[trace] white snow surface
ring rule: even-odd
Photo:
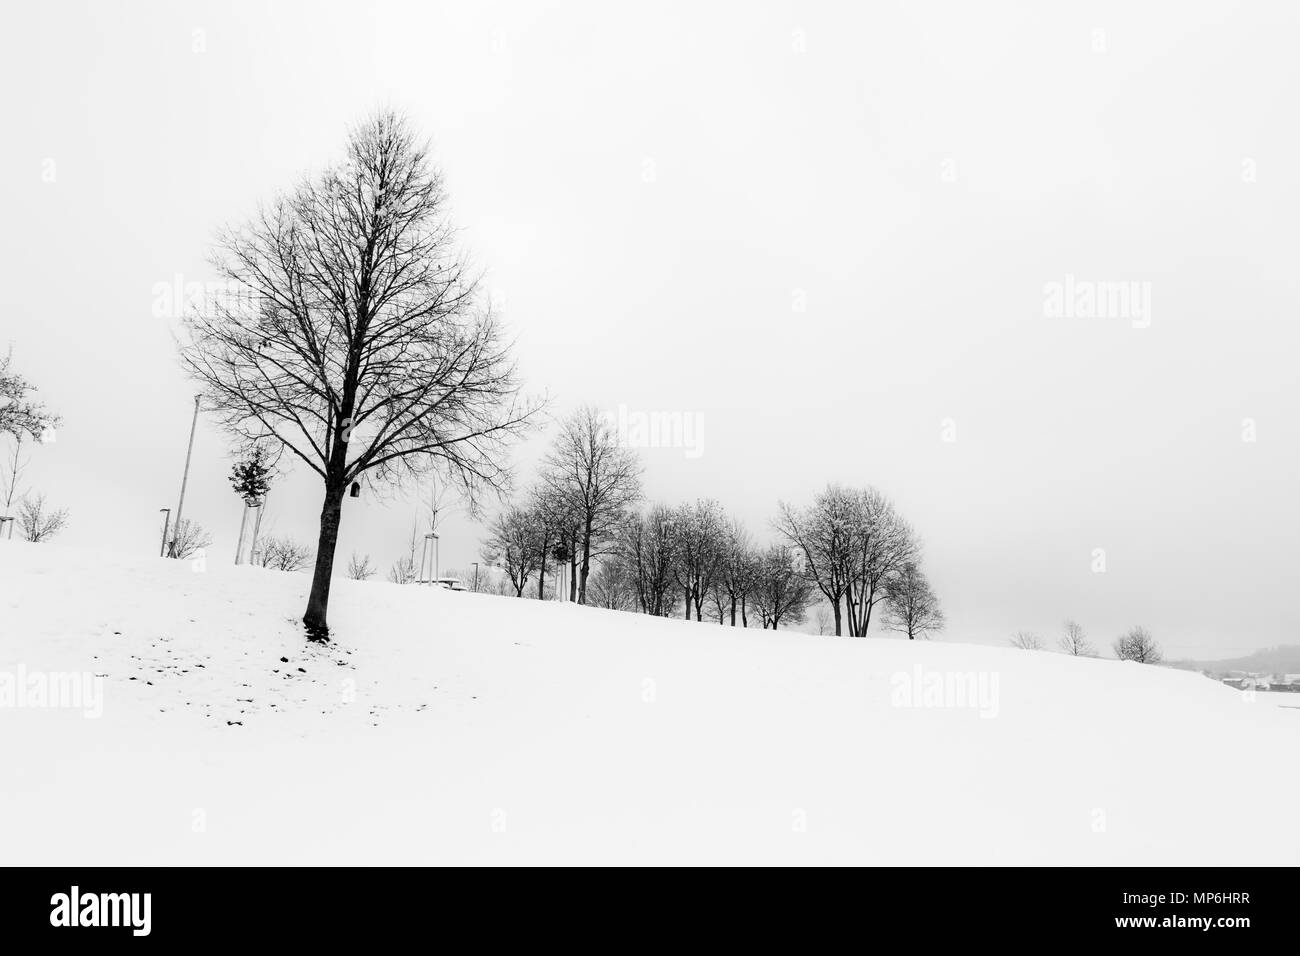
[[[1300,814],[1296,814],[1300,709],[1262,704],[1200,675],[1157,667],[957,643],[820,637],[661,619],[563,604],[340,579],[333,582],[330,646],[308,645],[299,624],[310,576],[163,559],[0,541],[0,675],[102,674],[102,714],[27,705],[0,707],[0,863],[58,865],[245,864],[1300,864]],[[986,691],[982,700],[953,698],[958,683]]]

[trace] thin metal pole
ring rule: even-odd
[[[260,531],[260,526],[269,492],[263,495],[263,497],[257,505],[257,515],[254,524],[253,535],[249,557],[250,563],[255,563],[257,552],[257,547]]]
[[[176,534],[180,534],[181,528],[183,506],[195,435],[200,401],[200,395],[195,395],[193,416],[179,500],[176,512],[177,518],[175,525]],[[170,554],[171,558],[176,556],[176,545],[175,538],[173,538]]]
[[[245,501],[245,506],[242,510],[241,521],[241,525],[238,539],[235,560],[236,565],[240,564],[243,551],[243,545],[247,522],[249,507],[249,503]]]

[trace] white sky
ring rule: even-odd
[[[1280,3],[899,4],[246,4],[133,2],[28,4],[8,10],[0,47],[3,306],[0,337],[66,420],[56,443],[36,449],[26,479],[73,512],[64,541],[142,551],[158,546],[158,507],[175,507],[193,392],[175,361],[171,321],[152,315],[155,284],[208,278],[204,262],[214,230],[340,153],[346,126],[379,104],[401,107],[432,139],[468,250],[505,306],[529,389],[550,392],[560,413],[580,402],[697,415],[705,453],[646,452],[648,492],[659,500],[714,496],[764,537],[778,498],[804,502],[827,480],[875,484],[893,496],[926,540],[928,568],[951,617],[947,639],[999,642],[1021,627],[1055,638],[1062,618],[1074,615],[1100,644],[1141,622],[1175,655],[1210,657],[1297,639],[1296,348],[1298,6]],[[213,560],[232,559],[240,512],[221,435],[201,427],[185,511],[216,533]],[[1044,317],[1044,285],[1066,279],[1150,283],[1151,321]],[[402,497],[346,502],[340,552],[367,551],[385,567],[403,551],[417,505]],[[320,490],[302,467],[271,492],[271,530],[313,540]],[[479,528],[455,517],[444,524],[444,568],[477,558]],[[1093,573],[1094,548],[1105,549],[1106,573]],[[1254,419],[1257,441],[1242,441],[1245,418]]]

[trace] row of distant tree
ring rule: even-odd
[[[1146,628],[1137,626],[1124,633],[1113,642],[1112,651],[1118,659],[1155,664],[1163,661],[1163,654],[1159,646]],[[1056,644],[1060,651],[1072,656],[1095,657],[1099,656],[1097,649],[1087,638],[1082,627],[1074,620],[1066,620],[1063,631]],[[1047,650],[1046,642],[1036,634],[1026,631],[1019,631],[1009,641],[1013,647],[1026,650]]]
[[[483,561],[501,571],[515,596],[544,598],[562,582],[569,601],[658,616],[680,616],[735,626],[773,628],[803,622],[811,606],[823,600],[831,611],[835,634],[866,635],[874,614],[884,626],[916,639],[930,636],[944,625],[940,605],[920,566],[919,539],[886,496],[876,490],[828,486],[805,508],[782,504],[772,525],[776,540],[758,545],[746,528],[717,502],[706,498],[674,507],[643,503],[639,457],[621,443],[610,421],[594,408],[582,408],[564,421],[530,491],[491,521],[482,552]]]

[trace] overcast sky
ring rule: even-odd
[[[875,485],[893,497],[925,541],[927,567],[950,617],[945,639],[1000,642],[1020,628],[1054,639],[1068,615],[1105,646],[1125,627],[1144,623],[1171,654],[1207,658],[1298,639],[1297,228],[1299,7],[1284,3],[919,4],[290,3],[31,3],[7,10],[0,57],[4,110],[1,340],[65,420],[55,442],[35,449],[26,482],[72,510],[64,542],[139,552],[158,547],[159,508],[176,505],[193,393],[174,356],[175,319],[154,314],[159,284],[205,280],[212,233],[341,154],[347,126],[381,104],[401,108],[431,140],[467,250],[505,311],[528,390],[549,393],[559,414],[578,404],[687,415],[699,447],[646,450],[646,490],[654,500],[715,497],[765,539],[778,501],[806,502],[826,481]],[[216,534],[211,560],[232,560],[241,506],[228,484],[227,442],[201,425],[185,511]],[[385,568],[402,553],[418,509],[414,493],[346,501],[339,555],[366,551]],[[270,493],[270,530],[314,541],[320,481],[301,466]],[[480,527],[454,516],[443,526],[443,567],[476,560]],[[1132,296],[1116,314],[1090,314],[1088,283],[1121,283]],[[524,483],[545,435],[517,453]]]

